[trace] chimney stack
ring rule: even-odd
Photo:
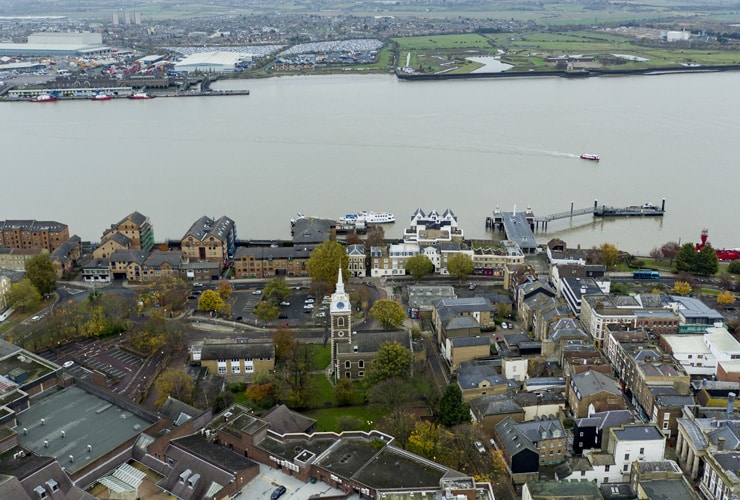
[[[730,419],[733,417],[735,401],[737,395],[733,392],[729,392],[731,393],[728,393],[727,406],[726,412],[727,414],[727,418]]]

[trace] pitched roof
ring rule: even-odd
[[[407,348],[411,349],[410,332],[398,330],[396,331],[378,331],[356,332],[352,334],[352,343],[342,343],[337,345],[338,352],[347,353],[355,352],[353,348],[357,347],[357,353],[373,353],[377,352],[381,345],[386,342],[397,342]]]
[[[201,356],[201,360],[228,359],[262,358],[265,359],[274,357],[274,343],[206,343],[202,345]]]
[[[148,253],[144,251],[136,250],[124,249],[120,249],[115,251],[110,255],[109,260],[112,263],[120,262],[135,263],[141,265],[145,262],[148,255]]]
[[[207,216],[203,216],[194,222],[182,238],[183,240],[192,236],[195,240],[203,241],[212,236],[221,241],[226,241],[228,233],[235,229],[235,222],[230,218],[223,216],[216,220]]]
[[[571,380],[584,397],[602,392],[606,392],[619,395],[622,394],[617,385],[615,380],[599,372],[590,370],[573,375]]]
[[[316,420],[291,410],[283,404],[274,407],[262,416],[262,419],[268,422],[272,430],[281,434],[292,433],[302,433],[306,432],[316,424]]]

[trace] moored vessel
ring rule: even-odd
[[[58,100],[58,99],[55,95],[47,94],[41,94],[31,99],[31,102],[54,102]]]
[[[338,222],[343,223],[354,223],[363,222],[366,224],[378,224],[395,223],[395,217],[392,213],[375,211],[360,211],[362,212],[348,214],[338,219]]]
[[[90,98],[90,99],[94,101],[104,101],[111,100],[111,96],[107,94],[103,93],[99,93]]]
[[[130,99],[152,99],[156,97],[155,95],[149,93],[143,92],[136,92],[127,97]]]

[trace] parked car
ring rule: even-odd
[[[235,321],[241,321],[243,320],[243,316],[237,316],[235,319]]]
[[[290,306],[290,302],[288,301],[281,301],[280,304],[280,306]]]
[[[504,321],[503,323],[502,321],[501,326],[504,329],[508,329],[508,327],[506,323]]]
[[[304,302],[307,304],[312,304],[316,301],[315,300],[311,298],[306,298]]]
[[[285,492],[286,494],[286,487],[282,485],[281,485],[276,489],[274,490],[271,496],[271,500],[278,500]]]
[[[262,294],[262,290],[256,290],[252,292],[252,295],[260,295]]]
[[[474,283],[470,283],[469,286],[469,290],[473,290],[478,286]]]
[[[199,282],[196,282],[191,285],[195,288],[200,288],[204,286],[203,284]]]
[[[324,312],[318,312],[316,315],[317,318],[324,318],[326,315],[326,313]]]
[[[474,445],[479,452],[479,453],[483,454],[486,451],[484,446],[483,445],[480,441],[476,441],[475,440]]]
[[[304,309],[309,310],[310,310],[314,309],[314,305],[310,303],[304,305]]]

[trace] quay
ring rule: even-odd
[[[90,100],[96,95],[101,93],[111,97],[111,99],[124,99],[129,97],[134,94],[133,87],[106,87],[102,88],[98,87],[94,88],[59,89],[44,89],[10,90],[5,98],[0,99],[0,101],[10,102],[29,101],[41,95],[47,94],[56,96],[58,101],[79,100]],[[250,90],[206,90],[204,91],[179,91],[159,92],[151,93],[155,97],[162,97],[166,98],[177,97],[200,97],[223,96],[243,96],[250,95]]]

